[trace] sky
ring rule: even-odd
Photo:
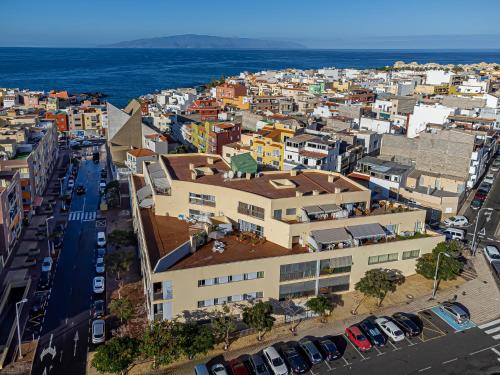
[[[190,0],[186,1],[162,0],[1,0],[0,23],[0,46],[69,47],[90,47],[127,40],[183,34],[196,34],[294,41],[311,48],[368,48],[379,49],[392,48],[421,49],[500,49],[500,0],[273,0]]]

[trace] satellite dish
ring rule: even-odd
[[[231,179],[235,178],[234,177],[234,172],[233,171],[229,171],[228,173],[228,177]]]
[[[225,180],[226,179],[228,178],[228,173],[226,172],[225,171],[223,175]]]
[[[237,171],[237,177],[240,178],[242,177],[242,172],[241,171]]]

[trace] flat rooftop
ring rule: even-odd
[[[300,171],[294,176],[289,172],[269,172],[259,173],[257,178],[252,175],[252,179],[240,178],[229,179],[224,177],[224,173],[231,171],[229,165],[218,155],[186,154],[184,155],[162,155],[162,159],[172,179],[177,180],[229,188],[259,195],[272,199],[296,197],[296,191],[301,192],[304,196],[312,195],[314,189],[321,194],[334,194],[336,189],[340,189],[340,192],[354,192],[368,190],[338,173],[332,182],[328,181],[329,173],[315,170],[308,170]],[[210,170],[210,174],[200,173],[194,181],[191,177],[190,164],[197,170],[201,172]],[[212,158],[213,164],[208,164],[208,158]]]

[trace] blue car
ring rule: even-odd
[[[358,324],[360,325],[359,326],[366,335],[370,341],[374,346],[383,347],[386,343],[386,339],[385,337],[380,331],[375,324],[370,321],[370,320],[367,319]]]

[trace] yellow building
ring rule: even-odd
[[[235,107],[241,110],[249,110],[250,108],[250,98],[246,96],[237,96],[239,97],[231,98],[224,98],[222,99],[223,105]]]
[[[425,211],[402,206],[385,204],[371,210],[371,191],[339,173],[316,170],[292,171],[276,171],[238,175],[231,174],[230,166],[219,156],[202,154],[162,155],[158,161],[144,166],[142,175],[133,175],[130,182],[133,223],[137,236],[149,319],[171,319],[201,312],[208,313],[226,303],[241,304],[255,299],[270,300],[303,299],[315,295],[351,291],[367,270],[381,267],[400,270],[405,277],[415,273],[416,259],[434,248],[445,237],[425,229]]]
[[[265,126],[255,134],[254,132],[250,145],[252,155],[259,165],[275,169],[283,169],[285,143],[287,139],[293,137],[297,128],[286,124],[276,123]]]

